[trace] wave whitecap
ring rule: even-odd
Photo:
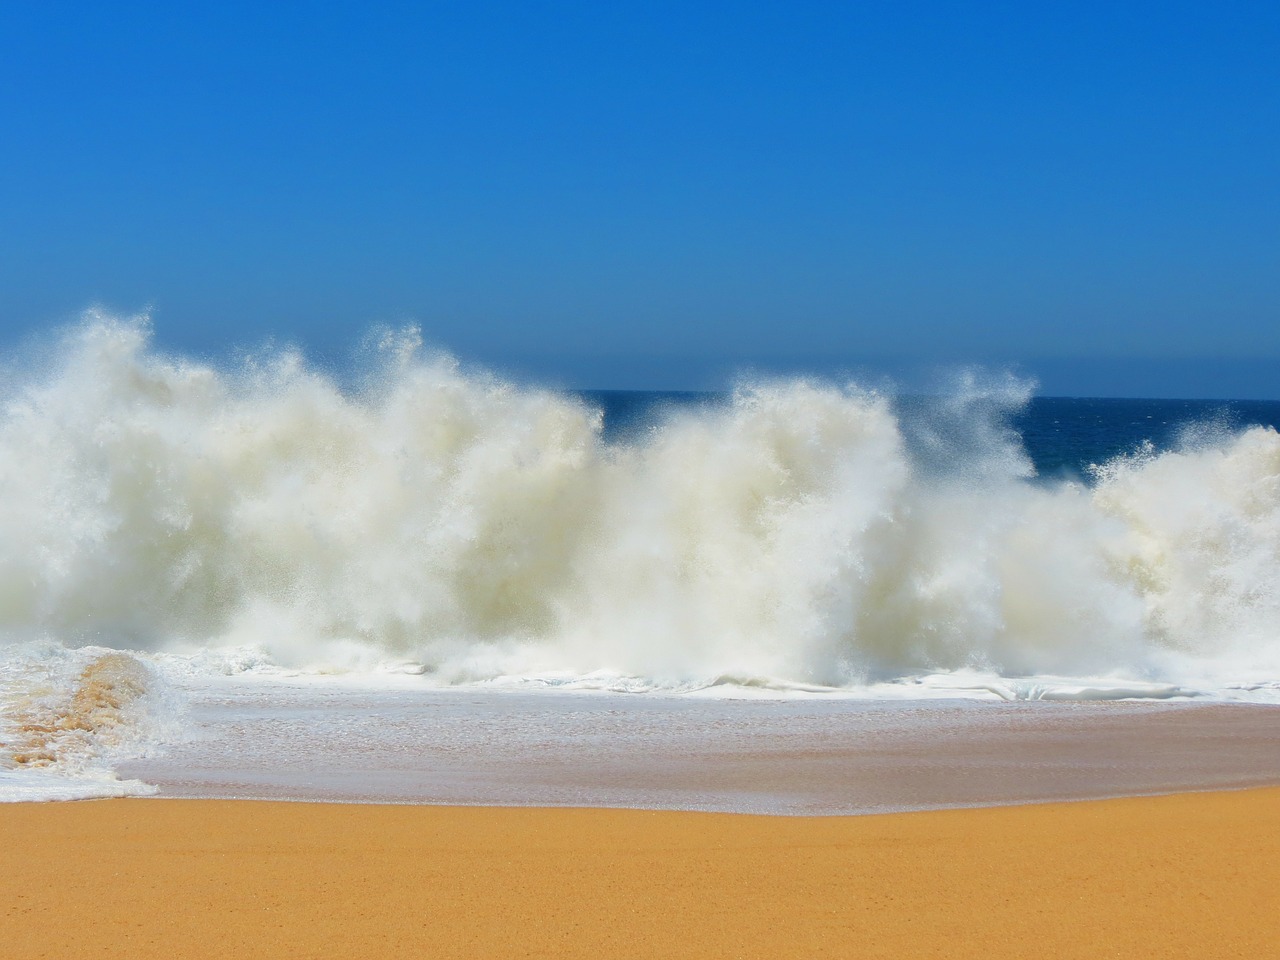
[[[726,676],[837,687],[966,669],[1002,676],[1127,676],[1156,683],[1267,684],[1280,675],[1280,437],[1269,427],[1197,437],[1172,452],[1145,451],[1099,466],[1092,483],[1038,483],[1007,417],[1028,397],[1026,385],[964,386],[927,422],[906,422],[886,396],[852,386],[804,380],[742,384],[725,403],[671,411],[624,442],[606,442],[599,411],[577,397],[515,386],[422,351],[413,331],[381,337],[363,383],[346,389],[287,349],[224,370],[153,351],[146,322],[94,315],[72,331],[43,367],[11,365],[0,412],[0,634],[12,641],[39,638],[149,652],[254,647],[278,663],[307,668],[409,661],[445,682],[501,677],[616,675],[673,683]]]

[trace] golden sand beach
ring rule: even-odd
[[[803,818],[621,810],[398,806],[179,800],[115,800],[57,804],[14,804],[0,808],[5,841],[0,847],[0,954],[7,958],[128,957],[364,958],[395,957],[791,957],[1264,958],[1276,956],[1280,939],[1280,787],[1244,791],[857,817]]]

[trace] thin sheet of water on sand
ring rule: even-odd
[[[725,700],[583,692],[401,688],[376,690],[349,684],[207,678],[189,689],[192,736],[157,755],[121,764],[119,774],[158,785],[160,796],[504,805],[631,807],[790,814],[847,814],[1088,798],[1280,784],[1280,706],[1191,702],[1015,703],[965,701]]]

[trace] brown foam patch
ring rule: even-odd
[[[67,696],[34,698],[20,703],[9,712],[9,724],[14,733],[10,742],[4,745],[11,766],[41,767],[53,765],[71,753],[91,751],[95,743],[100,745],[118,742],[120,729],[128,724],[128,710],[148,689],[148,671],[139,661],[124,653],[109,653],[96,658],[81,671]]]

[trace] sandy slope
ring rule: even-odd
[[[10,805],[0,809],[5,841],[0,847],[0,954],[6,957],[816,957],[1269,957],[1280,940],[1280,788],[1239,792],[848,818],[790,818],[668,812],[138,800]]]

